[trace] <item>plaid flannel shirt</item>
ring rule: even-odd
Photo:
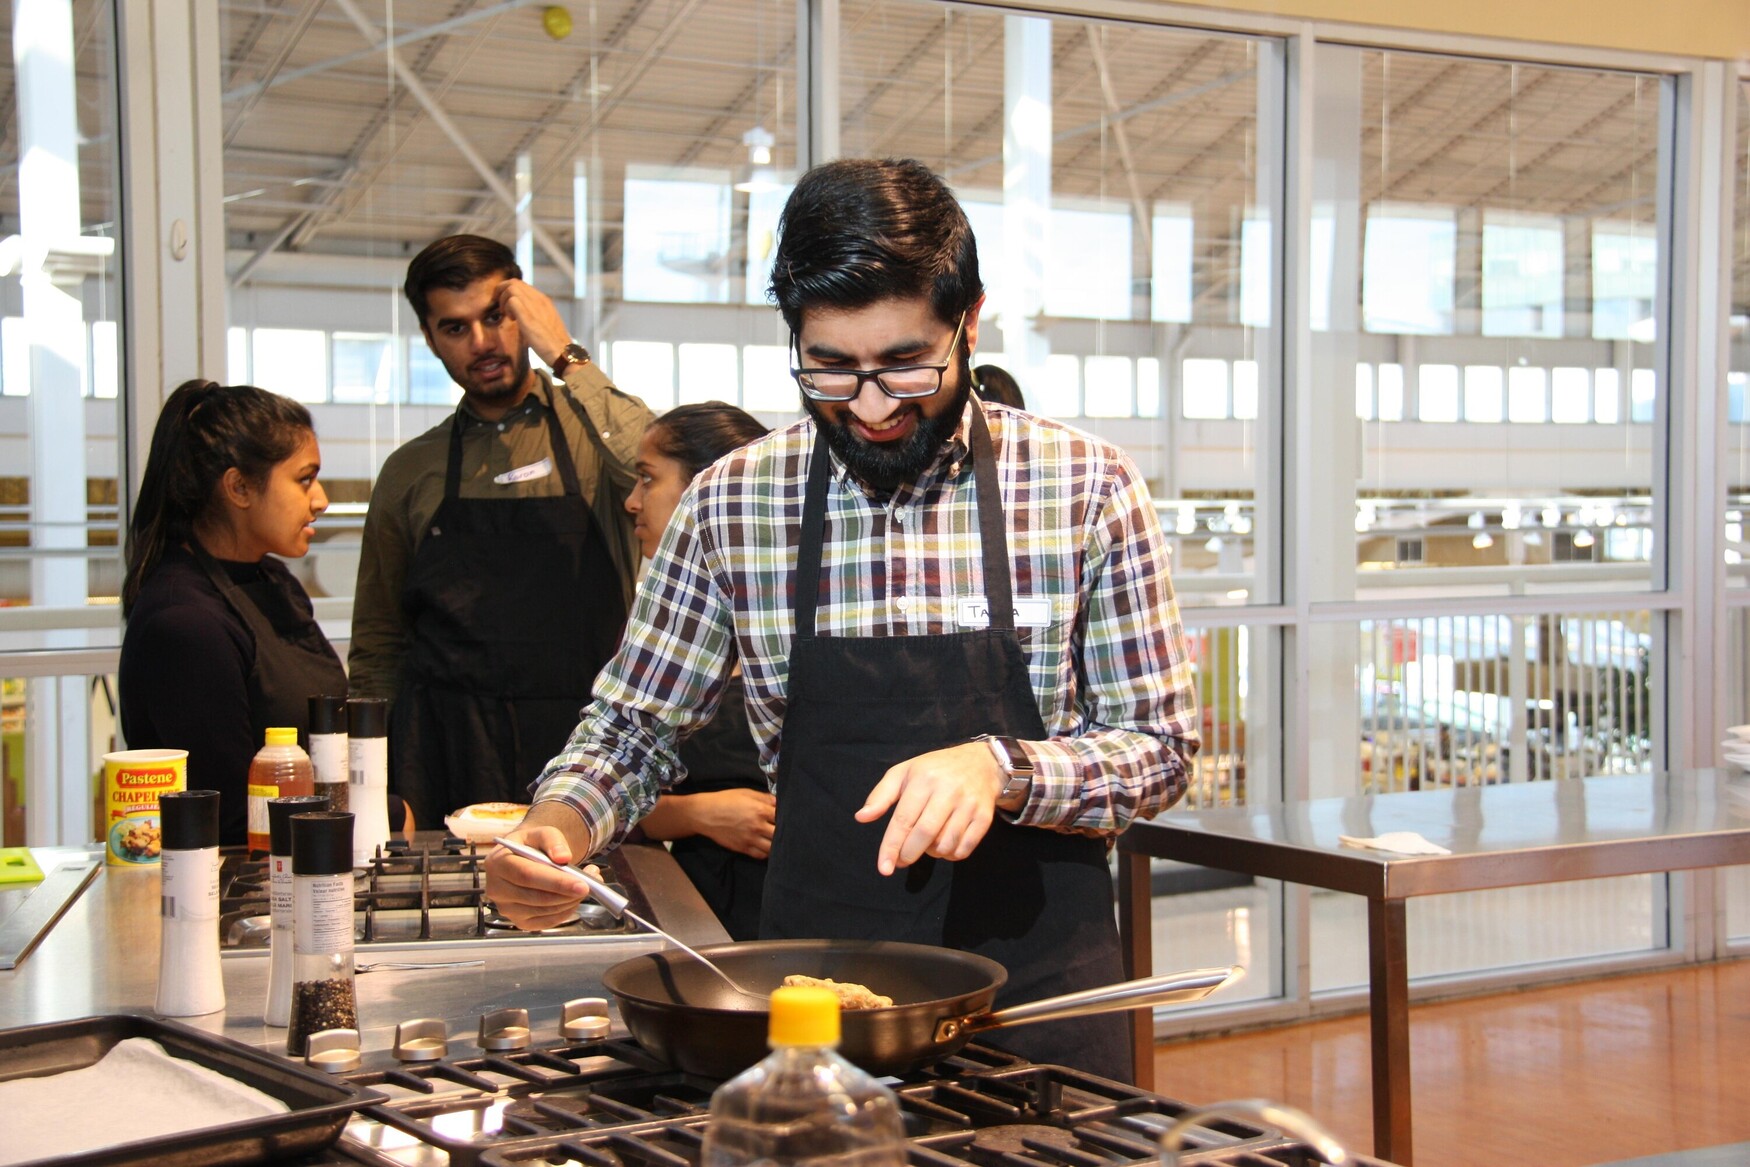
[[[1199,736],[1193,672],[1169,575],[1169,555],[1154,507],[1136,467],[1122,450],[1068,426],[971,398],[966,409],[984,409],[992,436],[1007,523],[1015,597],[1049,603],[1049,625],[1016,629],[1049,741],[1026,743],[1037,770],[1030,797],[1013,822],[1109,836],[1167,807],[1183,793]],[[537,801],[563,800],[590,826],[591,854],[621,840],[662,791],[685,778],[676,751],[678,739],[710,719],[739,659],[749,718],[768,780],[775,783],[786,704],[795,568],[814,423],[806,418],[730,454],[689,483],[642,582],[619,651],[598,677],[593,695],[569,741],[533,786]],[[869,493],[835,461],[828,495],[817,630],[819,636],[921,636],[960,630],[959,599],[985,595],[965,414],[954,437],[928,472],[888,496]]]

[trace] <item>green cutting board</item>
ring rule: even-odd
[[[44,874],[26,847],[12,847],[0,849],[0,885],[20,883],[33,883],[42,880]]]

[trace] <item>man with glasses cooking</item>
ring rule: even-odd
[[[974,240],[963,211],[941,179],[914,161],[840,160],[807,173],[784,210],[770,289],[791,331],[807,417],[729,455],[690,484],[641,585],[623,642],[566,749],[547,766],[517,837],[566,863],[618,842],[664,789],[683,778],[675,743],[710,718],[739,660],[750,722],[778,804],[760,932],[763,938],[868,938],[940,944],[996,958],[1010,973],[999,1007],[1122,980],[1107,847],[1134,818],[1153,816],[1182,794],[1198,739],[1193,680],[1157,517],[1138,469],[1121,450],[1070,427],[973,397],[970,367],[984,301]],[[1069,1065],[1122,1081],[1131,1076],[1127,1020],[1114,1014],[1015,1029],[997,1040],[1036,1062]],[[523,928],[550,926],[577,904],[565,876],[497,849],[488,861],[488,895]]]

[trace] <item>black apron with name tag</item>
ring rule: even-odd
[[[199,544],[191,540],[189,550],[227,605],[247,625],[254,642],[254,662],[246,682],[251,740],[260,748],[268,727],[293,727],[308,738],[308,698],[314,695],[347,693],[348,679],[339,657],[309,611],[299,603],[286,581],[262,568],[259,577],[241,585]],[[227,801],[221,807],[221,841],[227,845],[246,842],[247,799],[233,805]],[[246,788],[246,777],[238,775],[240,792]]]
[[[409,645],[390,729],[394,789],[411,804],[419,827],[431,827],[462,806],[484,801],[526,802],[528,785],[568,740],[600,668],[616,649],[627,616],[622,585],[594,512],[580,490],[576,467],[553,405],[542,406],[554,461],[565,490],[560,496],[514,498],[460,498],[463,416],[452,419],[444,497],[415,553],[402,595]]]
[[[943,945],[996,959],[1010,974],[997,1007],[1110,984],[1123,979],[1107,850],[1103,840],[1011,824],[999,813],[973,855],[958,863],[927,857],[884,878],[875,863],[891,813],[873,824],[858,823],[853,816],[889,767],[986,732],[1042,741],[1046,734],[1014,627],[1011,571],[993,448],[981,410],[973,409],[970,439],[990,620],[989,628],[930,636],[824,637],[815,635],[829,462],[826,444],[816,437],[803,515],[796,590],[797,631],[792,650],[776,799],[776,830],[766,880],[761,929],[762,938],[884,939]],[[1129,1025],[1123,1013],[1002,1030],[991,1040],[1038,1063],[1064,1065],[1128,1083],[1131,1077]]]

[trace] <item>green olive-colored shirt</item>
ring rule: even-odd
[[[502,482],[496,479],[553,455],[544,412],[558,387],[558,416],[576,465],[580,489],[602,529],[629,607],[640,553],[625,502],[635,483],[634,463],[640,438],[654,415],[640,399],[617,389],[592,360],[569,366],[562,386],[541,370],[534,390],[514,409],[494,423],[481,420],[464,401],[457,409],[463,419],[461,498],[522,498],[561,495],[565,488],[557,470],[527,480]],[[448,418],[393,451],[375,481],[366,518],[354,602],[348,669],[351,695],[394,699],[409,641],[402,596],[407,570],[443,498],[452,420]],[[601,442],[590,436],[586,414]]]

